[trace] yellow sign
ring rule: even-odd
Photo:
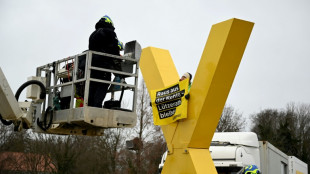
[[[154,124],[157,125],[166,125],[176,121],[177,120],[187,118],[187,99],[185,99],[185,95],[187,95],[188,91],[189,79],[185,79],[185,80],[164,88],[156,90],[152,90],[151,93],[151,98],[153,114]]]

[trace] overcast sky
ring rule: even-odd
[[[261,0],[257,1],[245,0],[198,0],[194,1],[182,0],[123,0],[114,1],[100,0],[0,0],[0,66],[4,72],[14,93],[22,83],[26,81],[27,77],[35,75],[36,67],[70,56],[80,53],[88,48],[88,37],[94,30],[95,23],[106,14],[112,18],[119,39],[125,43],[132,40],[137,40],[143,48],[151,46],[169,50],[180,75],[187,71],[195,74],[205,43],[212,25],[233,18],[237,18],[250,21],[255,23],[253,30],[227,101],[231,105],[246,116],[266,108],[284,108],[288,102],[305,103],[310,104],[310,0]]]

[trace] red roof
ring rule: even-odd
[[[13,152],[3,152],[1,153],[0,154],[0,170],[11,171],[28,171],[49,172],[53,172],[58,171],[56,167],[53,163],[51,159],[48,155],[44,155],[31,153]]]

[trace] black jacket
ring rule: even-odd
[[[118,41],[116,33],[114,32],[115,28],[110,24],[105,22],[104,19],[99,19],[101,20],[97,22],[95,28],[97,29],[90,35],[89,42],[89,50],[90,50],[107,53],[115,55],[119,55],[119,52]]]
[[[97,29],[90,35],[89,42],[89,50],[90,50],[107,53],[115,55],[120,55],[120,51],[118,45],[118,41],[113,25],[105,22],[102,18],[98,23],[97,21],[95,28]],[[93,54],[92,61],[92,66],[103,68],[120,70],[121,69],[119,63],[120,62],[109,57]],[[110,80],[110,73],[102,73],[101,71],[93,70],[92,69],[91,76],[93,78],[94,78],[106,80]]]

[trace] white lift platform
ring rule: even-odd
[[[132,41],[125,44],[124,55],[119,56],[93,51],[86,51],[80,54],[56,61],[37,68],[36,76],[29,77],[27,82],[20,87],[14,96],[3,73],[0,68],[0,96],[1,100],[0,105],[1,122],[7,125],[14,123],[16,132],[18,130],[31,128],[36,132],[41,132],[55,134],[93,135],[103,135],[103,130],[107,128],[118,128],[131,127],[135,126],[137,117],[136,112],[136,105],[139,65],[139,61],[141,53],[141,46],[137,41]],[[105,101],[102,108],[88,106],[89,89],[91,82],[103,83],[110,84]],[[106,68],[97,67],[92,61],[94,56],[114,62],[117,66]],[[110,72],[115,79],[112,81],[91,78],[92,71],[106,72]],[[27,87],[27,97],[33,101],[25,102],[17,102],[21,91]],[[130,108],[121,107],[121,103],[124,93],[131,96]],[[84,100],[83,106],[77,106],[80,99]]]

